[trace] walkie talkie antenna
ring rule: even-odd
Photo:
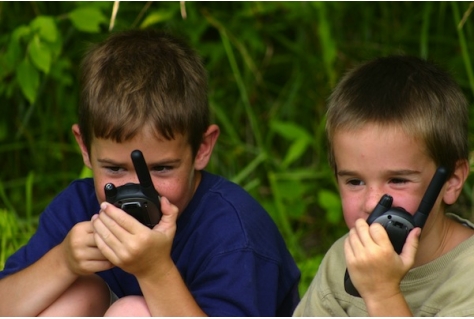
[[[134,150],[131,154],[131,158],[137,175],[141,186],[145,188],[153,187],[153,183],[145,160],[141,151],[139,150]]]
[[[414,222],[416,227],[424,228],[423,227],[434,204],[440,192],[446,181],[447,177],[447,171],[444,167],[440,166],[435,173],[426,191],[414,216]]]

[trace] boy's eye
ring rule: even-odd
[[[151,169],[154,171],[158,171],[158,172],[170,170],[173,168],[170,166],[155,166]]]
[[[392,183],[397,184],[403,184],[408,182],[408,180],[401,178],[393,178],[389,181]]]
[[[366,184],[361,180],[357,179],[352,179],[347,181],[347,184],[354,186],[358,186]]]
[[[106,169],[111,171],[114,172],[118,172],[122,169],[119,167],[112,166],[108,166],[104,168],[106,168]]]

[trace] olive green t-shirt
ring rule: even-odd
[[[401,282],[400,288],[414,316],[474,316],[474,235],[444,255],[425,265],[410,270]],[[347,234],[333,244],[325,256],[312,283],[295,310],[293,316],[369,316],[362,298],[352,296],[344,291],[344,276],[346,268],[343,244]],[[474,224],[453,214],[447,214],[452,218],[474,229]]]

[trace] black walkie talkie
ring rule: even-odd
[[[136,150],[131,153],[131,158],[137,175],[140,183],[141,184],[129,183],[116,187],[111,183],[107,183],[104,187],[106,197],[106,201],[115,205],[134,217],[143,224],[151,228],[155,226],[160,220],[162,215],[160,207],[160,197],[158,193],[155,189],[144,158],[141,151]]]
[[[400,254],[410,231],[416,227],[423,227],[434,204],[447,178],[447,170],[443,167],[439,167],[435,173],[425,193],[415,214],[413,216],[401,207],[391,207],[393,199],[390,195],[384,194],[366,221],[369,225],[375,222],[383,225],[387,232],[395,251]],[[346,292],[356,297],[360,297],[360,295],[354,286],[346,269],[344,280],[344,285]]]

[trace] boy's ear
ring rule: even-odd
[[[218,126],[212,123],[204,134],[203,139],[196,155],[194,163],[194,167],[196,170],[200,170],[204,169],[207,165],[209,161],[214,147],[216,143],[218,137],[220,133],[220,130]]]
[[[74,124],[72,127],[72,131],[76,140],[77,143],[81,150],[82,155],[84,164],[89,168],[92,169],[89,154],[85,145],[83,141],[81,133],[78,124]]]
[[[469,174],[470,168],[469,162],[466,160],[459,160],[456,164],[455,170],[452,175],[448,178],[447,182],[447,187],[443,197],[444,202],[449,205],[454,204],[458,198],[462,190],[464,184]]]

